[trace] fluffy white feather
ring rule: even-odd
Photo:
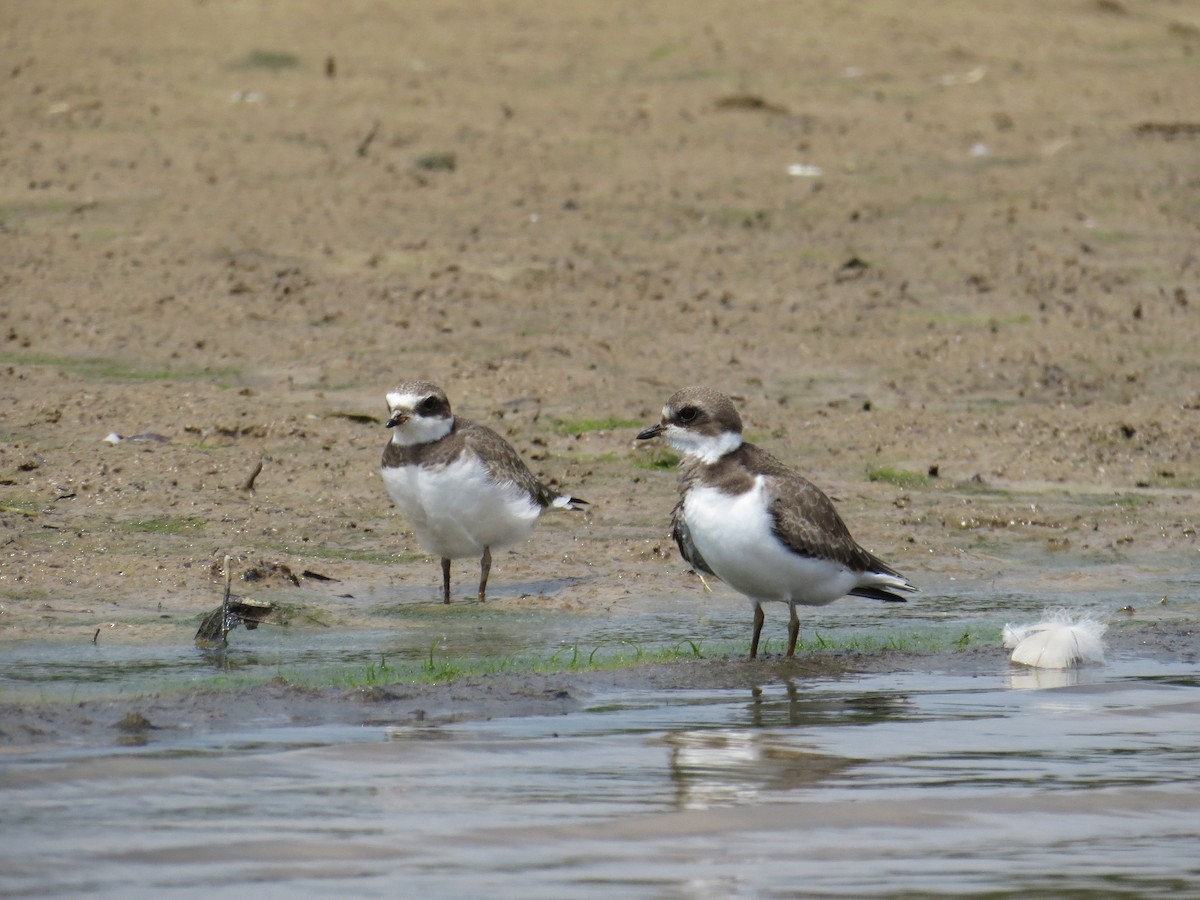
[[[1107,625],[1089,616],[1074,614],[1070,610],[1061,609],[1052,613],[1043,621],[1027,625],[1005,625],[1003,632],[1004,646],[1012,651],[1012,662],[1039,668],[1062,669],[1089,663],[1101,663],[1105,660],[1103,638]]]

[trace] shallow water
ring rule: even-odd
[[[586,710],[573,714],[432,726],[320,727],[247,730],[138,748],[62,749],[0,758],[0,895],[202,896],[216,889],[267,896],[614,896],[924,895],[967,890],[1011,894],[1081,891],[1136,897],[1200,891],[1200,786],[1195,749],[1200,741],[1200,693],[1194,665],[1131,658],[1069,673],[1032,673],[1003,663],[970,671],[901,672],[706,691],[621,691],[593,698]]]
[[[994,896],[1200,896],[1200,689],[1193,638],[1176,651],[1147,643],[1119,612],[1128,588],[1090,589],[1085,596],[982,585],[972,591],[932,591],[900,610],[850,601],[821,612],[823,632],[997,633],[1004,621],[1030,621],[1048,604],[1109,611],[1111,650],[1107,663],[1065,672],[1031,670],[1008,663],[1006,652],[908,654],[889,672],[792,676],[782,664],[730,667],[729,683],[706,689],[599,689],[568,715],[457,722],[262,728],[248,723],[219,733],[153,733],[144,746],[47,746],[0,754],[0,896],[259,896],[501,896],[540,897],[919,896],[978,893]],[[391,611],[407,621],[404,628],[240,632],[220,664],[254,673],[339,665],[376,654],[428,653],[431,635],[447,654],[481,648],[479,608],[443,609],[428,605]],[[486,646],[498,653],[628,640],[670,644],[700,630],[744,642],[750,616],[744,603],[718,597],[642,615],[556,616],[495,605],[487,610]],[[7,653],[1,687],[9,696],[38,688],[57,697],[144,690],[158,679],[207,678],[215,659],[173,647],[98,645],[86,651],[30,643]],[[1187,574],[1139,582],[1140,606],[1170,593],[1153,615],[1194,635],[1196,582]],[[767,628],[782,631],[782,609],[774,609]]]

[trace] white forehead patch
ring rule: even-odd
[[[424,399],[425,395],[421,395],[406,393],[389,392],[386,396],[386,401],[390,409],[405,409],[410,410],[414,409],[417,404]]]

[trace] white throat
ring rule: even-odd
[[[703,435],[671,424],[664,432],[664,436],[670,445],[685,455],[695,457],[707,464],[713,464],[725,455],[737,449],[742,443],[741,433],[728,431],[715,435]]]
[[[402,424],[395,427],[391,439],[395,443],[402,446],[415,446],[433,442],[444,438],[453,429],[454,417],[422,418],[414,415]]]

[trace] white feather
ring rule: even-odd
[[[1005,625],[1003,632],[1004,647],[1013,651],[1011,657],[1013,662],[1039,668],[1064,669],[1083,664],[1104,662],[1103,638],[1107,625],[1087,615],[1077,617],[1068,610],[1062,609],[1051,614],[1043,621],[1027,625]]]

